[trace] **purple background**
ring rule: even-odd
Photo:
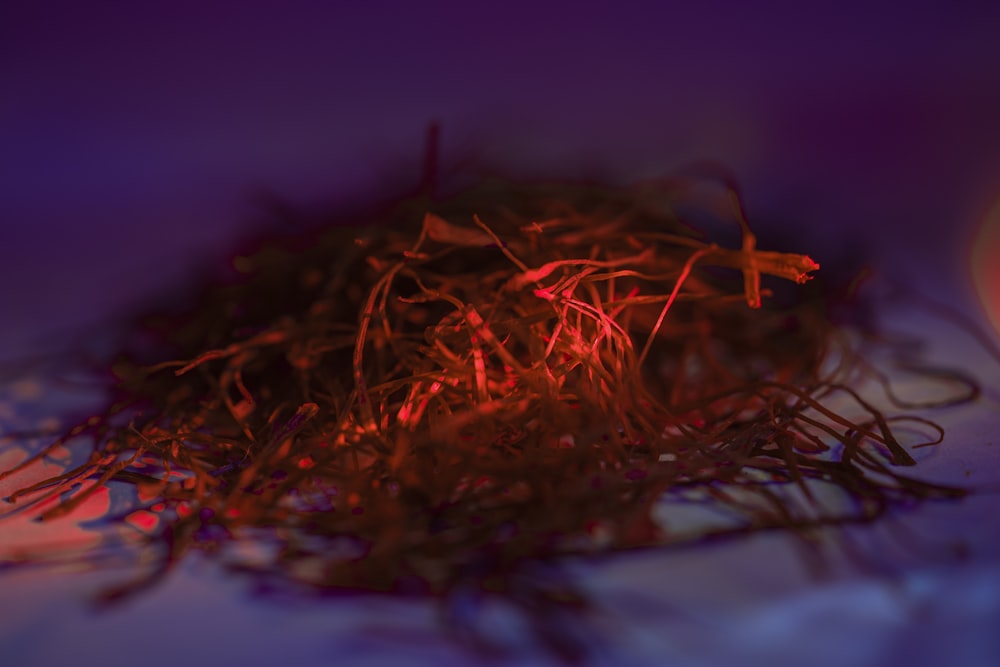
[[[948,280],[960,282],[971,229],[1000,182],[1000,2],[697,3],[561,3],[247,2],[4,2],[0,7],[0,347],[10,350],[44,332],[98,320],[108,309],[132,302],[186,274],[191,264],[218,251],[253,214],[252,194],[266,188],[304,205],[334,200],[405,176],[416,181],[425,127],[434,118],[443,124],[444,162],[472,156],[527,169],[573,175],[603,173],[619,178],[659,175],[690,159],[715,158],[733,167],[745,188],[751,219],[772,219],[804,230],[819,261],[843,251],[860,234],[894,249],[899,264],[923,275],[922,261]]]
[[[442,122],[444,163],[479,157],[518,169],[574,176],[601,173],[620,179],[660,175],[691,159],[714,158],[731,165],[743,185],[752,223],[786,225],[821,263],[830,264],[863,238],[889,267],[930,291],[950,292],[966,307],[974,306],[966,275],[972,231],[1000,188],[1000,2],[648,2],[588,4],[520,2],[16,2],[0,0],[0,360],[100,319],[181,279],[202,259],[220,253],[254,215],[253,195],[266,188],[309,208],[418,178],[424,131],[431,119]],[[629,622],[627,639],[662,665],[662,643],[706,658],[677,664],[736,664],[755,646],[759,665],[785,664],[774,657],[804,641],[810,665],[844,664],[852,653],[894,655],[906,664],[982,664],[967,656],[998,656],[996,533],[980,530],[994,516],[993,497],[979,497],[978,504],[932,506],[922,517],[927,535],[968,534],[992,550],[984,568],[959,568],[938,578],[919,571],[907,582],[816,588],[769,606],[795,572],[790,553],[764,538],[732,548],[619,560],[592,583]],[[423,664],[464,664],[429,635],[438,618],[395,601],[288,610],[246,603],[228,579],[187,574],[119,615],[94,616],[70,603],[80,586],[41,575],[5,582],[8,604],[0,604],[0,644],[29,664],[54,664],[70,652],[109,664],[132,664],[135,646],[149,664],[175,664],[225,623],[232,627],[216,651],[237,651],[244,663],[325,664],[345,647],[384,665],[379,629],[391,622],[414,628],[392,645],[428,657]],[[995,396],[979,420],[955,418],[956,449],[929,463],[928,474],[973,472],[996,481]],[[947,338],[946,350],[970,355],[975,346]]]

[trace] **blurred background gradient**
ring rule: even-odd
[[[901,271],[963,284],[973,229],[1000,187],[1000,4],[993,2],[627,2],[623,3],[457,2],[31,2],[0,3],[0,286],[0,349],[13,350],[44,333],[73,330],[172,283],[206,258],[217,256],[255,214],[255,196],[266,190],[307,208],[417,182],[427,123],[441,122],[443,162],[483,161],[521,172],[628,179],[663,175],[691,159],[716,159],[732,167],[744,188],[752,222],[793,231],[820,262],[855,252],[859,243],[891,255]]]

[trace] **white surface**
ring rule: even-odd
[[[948,430],[945,444],[921,452],[917,475],[930,480],[968,484],[983,492],[958,502],[930,503],[868,526],[832,533],[827,548],[832,570],[825,579],[810,574],[794,539],[777,533],[668,551],[621,555],[591,563],[574,562],[566,565],[594,601],[595,608],[575,622],[595,664],[618,665],[940,665],[987,666],[1000,662],[1000,522],[994,512],[1000,493],[1000,395],[993,384],[978,404],[934,412]],[[291,665],[308,667],[331,664],[393,664],[462,665],[478,659],[446,630],[441,611],[434,602],[360,596],[308,601],[254,597],[247,581],[225,575],[200,558],[191,558],[161,585],[117,607],[97,610],[87,602],[103,583],[122,581],[124,572],[77,573],[19,569],[2,576],[4,595],[0,607],[0,653],[19,667],[46,666],[76,661],[108,667],[142,664],[152,667],[192,664]],[[507,647],[508,654],[493,664],[548,664],[552,657],[539,647],[519,616],[499,602],[491,602],[473,619],[487,636]],[[991,360],[958,330],[902,311],[893,318],[895,329],[924,331],[933,356],[947,350],[951,361],[996,377]],[[0,523],[4,552],[18,541],[47,540],[48,533],[19,533]],[[83,515],[98,516],[109,507],[106,495],[89,504]],[[849,562],[842,547],[844,535],[849,535],[862,564]],[[31,383],[19,384],[20,394],[32,395]],[[911,398],[921,386],[902,386]]]

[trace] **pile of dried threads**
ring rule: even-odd
[[[826,525],[875,519],[896,503],[962,495],[960,490],[914,480],[895,471],[915,461],[892,433],[893,420],[921,418],[885,416],[850,387],[861,362],[828,319],[822,299],[804,298],[780,307],[768,302],[767,280],[804,282],[818,266],[806,256],[759,250],[732,189],[723,198],[743,238],[740,247],[719,247],[680,220],[673,205],[684,187],[660,182],[627,188],[490,181],[447,199],[405,201],[362,226],[333,225],[296,244],[269,243],[233,261],[239,279],[209,286],[190,311],[146,320],[144,334],[157,361],[121,359],[114,368],[119,380],[107,411],[88,419],[20,465],[21,470],[66,444],[94,448],[85,462],[9,498],[37,503],[60,497],[43,518],[65,515],[106,484],[127,483],[137,488],[135,508],[108,521],[108,531],[144,524],[139,539],[158,559],[150,582],[191,550],[211,551],[233,568],[308,587],[445,594],[471,580],[499,592],[521,564],[561,556],[690,542],[711,534],[780,529],[801,532]],[[729,515],[725,526],[672,528],[670,513],[657,510],[666,499],[710,504]],[[847,398],[853,416],[825,407],[831,397]]]

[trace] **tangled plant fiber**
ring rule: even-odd
[[[473,582],[479,588],[513,595],[510,578],[525,564],[561,556],[687,543],[715,534],[780,529],[802,534],[826,525],[873,520],[895,505],[964,493],[901,475],[915,460],[892,432],[902,419],[936,431],[919,416],[886,416],[851,386],[866,368],[813,293],[776,306],[760,280],[805,282],[818,267],[808,256],[759,250],[732,187],[721,198],[742,233],[740,247],[717,246],[681,220],[673,206],[689,183],[659,183],[626,188],[489,181],[448,199],[405,201],[364,226],[333,225],[290,248],[271,242],[233,261],[239,278],[207,287],[192,310],[146,320],[147,359],[122,358],[114,368],[119,380],[107,410],[82,422],[4,476],[32,466],[62,446],[93,448],[84,463],[13,494],[8,501],[47,504],[43,519],[67,515],[107,484],[126,483],[136,488],[136,504],[102,529],[128,531],[156,564],[142,579],[110,593],[115,596],[153,582],[191,550],[210,552],[235,569],[290,586],[444,595]],[[701,503],[728,516],[724,524],[674,526],[664,502]],[[827,407],[835,397],[847,410]]]

